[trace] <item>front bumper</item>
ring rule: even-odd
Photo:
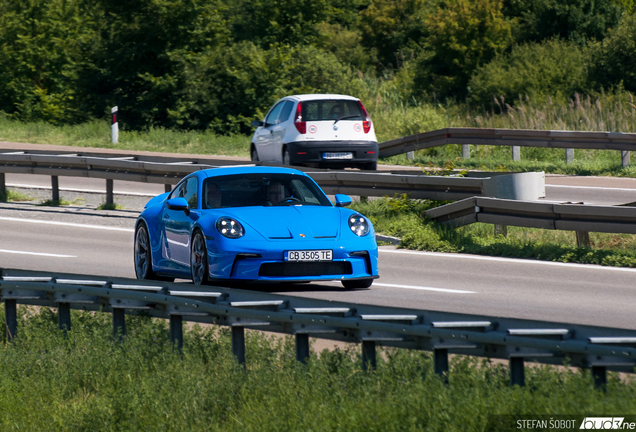
[[[292,142],[287,144],[292,164],[346,165],[350,166],[355,165],[377,162],[378,154],[378,146],[377,142],[369,141],[302,141],[298,142]],[[325,152],[330,153],[352,152],[352,159],[326,159],[322,156]]]
[[[229,242],[224,242],[222,247],[213,240],[207,240],[210,275],[210,279],[250,281],[295,282],[378,278],[378,253],[374,235],[370,235],[350,247],[344,247],[340,241],[303,241],[302,246],[295,242],[282,241],[253,244],[238,241],[229,244],[236,247],[227,247]],[[284,262],[284,250],[323,250],[328,249],[333,250],[333,261],[317,263]]]

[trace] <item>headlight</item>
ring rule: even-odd
[[[227,217],[220,217],[216,223],[216,227],[219,233],[224,236],[231,239],[236,239],[242,237],[245,233],[244,229],[240,223],[234,219]]]
[[[355,234],[359,236],[366,236],[369,232],[369,225],[366,219],[362,215],[358,214],[353,215],[349,216],[348,223],[351,230]]]

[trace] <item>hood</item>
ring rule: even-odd
[[[230,213],[242,222],[259,233],[264,237],[271,240],[277,240],[299,238],[302,234],[310,238],[334,239],[338,237],[340,224],[340,209],[333,207],[311,206],[274,206],[272,207],[246,207],[238,209],[233,209]]]

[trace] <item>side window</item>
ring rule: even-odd
[[[267,117],[265,121],[266,125],[273,125],[277,124],[278,117],[283,106],[285,102],[280,102],[271,110]]]
[[[197,204],[198,198],[197,191],[198,183],[196,177],[190,177],[185,184],[184,193],[183,197],[186,199],[190,208],[195,209],[197,208]]]
[[[280,123],[282,123],[288,120],[292,111],[292,106],[293,108],[294,103],[290,101],[285,101],[279,117]]]

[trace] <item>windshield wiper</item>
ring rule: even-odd
[[[347,116],[341,117],[334,121],[334,126],[338,121],[342,120],[356,118],[360,117],[360,115],[351,115]]]

